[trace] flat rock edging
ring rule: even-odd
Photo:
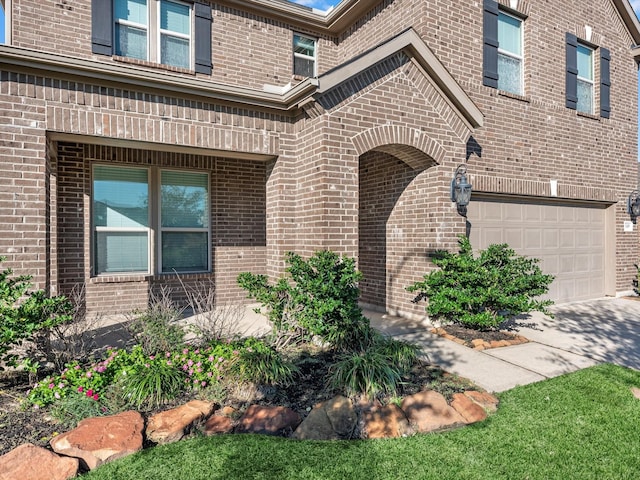
[[[470,391],[454,394],[450,403],[440,394],[429,389],[404,398],[400,404],[382,405],[376,402],[360,402],[355,404],[349,399],[340,395],[315,405],[304,419],[293,410],[280,406],[250,405],[236,421],[239,412],[227,407],[219,410],[212,402],[192,401],[179,407],[150,416],[145,429],[145,420],[139,412],[128,411],[115,415],[85,419],[74,429],[53,438],[50,443],[52,451],[29,444],[23,444],[0,457],[0,480],[66,480],[76,476],[80,468],[92,470],[105,463],[130,455],[143,449],[144,439],[159,444],[178,441],[196,427],[206,435],[233,433],[252,433],[284,436],[296,439],[333,440],[360,438],[390,438],[451,429],[484,420],[488,414],[496,411],[499,400],[488,392]]]

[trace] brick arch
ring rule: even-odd
[[[417,129],[407,127],[390,125],[385,125],[371,128],[353,137],[352,141],[357,154],[361,155],[369,151],[380,151],[391,155],[399,159],[415,170],[422,170],[441,163],[445,155],[445,150],[439,143]]]

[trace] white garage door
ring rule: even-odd
[[[554,274],[555,278],[548,296],[557,303],[601,297],[605,295],[605,209],[590,207],[561,204],[535,204],[522,201],[503,201],[481,200],[475,199],[470,202],[468,209],[468,220],[470,224],[470,240],[474,249],[484,249],[492,243],[506,243],[520,254],[541,259],[540,265],[544,273]]]

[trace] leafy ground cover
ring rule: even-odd
[[[482,423],[449,432],[388,440],[325,442],[297,441],[253,435],[232,435],[208,438],[202,437],[148,450],[102,467],[86,476],[87,480],[116,479],[192,480],[243,479],[452,479],[631,479],[640,475],[638,423],[640,416],[640,401],[631,394],[631,387],[640,387],[640,372],[611,365],[602,365],[538,383],[516,388],[500,395],[501,404],[498,412]]]

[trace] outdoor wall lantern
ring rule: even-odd
[[[451,201],[457,203],[458,211],[461,215],[466,215],[466,208],[469,203],[472,191],[472,185],[468,183],[466,173],[466,165],[462,164],[457,167],[457,168],[451,183]]]
[[[627,200],[627,211],[631,216],[636,217],[640,216],[640,196],[638,190],[632,191]]]

